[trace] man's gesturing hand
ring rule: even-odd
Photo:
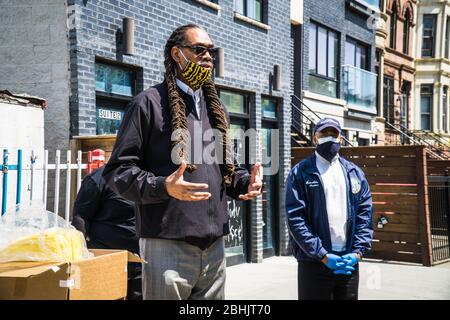
[[[240,200],[250,200],[254,199],[261,194],[262,183],[261,179],[259,175],[260,163],[256,162],[253,168],[251,177],[250,182],[247,193],[243,195],[239,195]]]
[[[178,169],[172,174],[166,178],[166,187],[167,191],[170,196],[179,200],[188,201],[200,201],[209,199],[212,195],[208,192],[198,192],[195,190],[202,190],[208,188],[208,184],[202,183],[190,183],[183,180],[183,174],[186,168],[186,162],[182,161]]]

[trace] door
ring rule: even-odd
[[[225,251],[227,259],[227,266],[245,262],[250,260],[248,252],[252,252],[249,248],[250,228],[248,221],[251,221],[248,217],[249,213],[248,206],[246,201],[237,201],[227,196],[227,205],[229,217],[230,232],[225,238]],[[222,101],[228,110],[230,117],[230,137],[233,144],[234,152],[236,156],[236,164],[245,168],[249,160],[249,154],[248,143],[246,143],[244,134],[249,125],[249,96],[240,92],[225,90],[219,90],[219,94]]]
[[[261,141],[263,160],[262,168],[263,172],[263,178],[264,188],[262,194],[263,235],[263,254],[264,258],[279,254],[279,213],[278,178],[279,180],[278,166],[275,162],[279,163],[279,158],[274,161],[274,157],[279,157],[279,141],[279,137],[276,131],[279,127],[278,120],[278,108],[279,104],[277,100],[271,97],[262,97],[262,124]]]

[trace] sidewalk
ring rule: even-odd
[[[438,266],[430,267],[400,263],[384,263],[373,260],[361,262],[360,273],[359,300],[404,300],[415,299],[419,300],[428,299],[450,299],[450,262]],[[292,257],[271,257],[258,264],[242,264],[227,268],[226,299],[245,300],[297,300],[297,261]]]

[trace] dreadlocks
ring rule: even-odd
[[[187,137],[184,133],[187,129],[186,106],[178,91],[176,83],[176,65],[171,55],[172,47],[184,44],[185,38],[185,34],[187,30],[200,27],[194,24],[189,24],[176,28],[167,41],[164,51],[165,79],[168,87],[169,103],[171,114],[171,118],[172,132],[176,132],[176,136],[171,146],[179,151],[176,153],[177,159],[187,161],[186,147],[188,142]],[[212,117],[212,126],[220,132],[222,139],[221,144],[223,148],[224,160],[224,181],[227,186],[230,186],[233,177],[235,173],[235,167],[232,160],[231,145],[228,134],[228,124],[224,110],[223,110],[213,81],[209,80],[202,88],[206,104]],[[188,164],[186,170],[191,173],[196,169],[196,165]]]

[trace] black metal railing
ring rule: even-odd
[[[427,141],[423,139],[410,130],[398,123],[398,128],[393,124],[389,122],[386,122],[387,126],[404,137],[402,140],[402,144],[420,145],[424,145],[428,154],[437,159],[444,160],[450,159],[449,158],[442,149],[438,148]]]
[[[301,142],[300,144],[304,146],[312,146],[313,144],[312,134],[314,125],[314,121],[297,106],[291,102],[292,118],[292,127],[297,135],[298,135]]]
[[[426,140],[432,141],[432,144],[436,145],[439,148],[443,149],[448,148],[450,147],[449,143],[442,138],[439,134],[431,132],[420,130],[414,130],[414,133]]]
[[[431,234],[432,252],[433,262],[441,262],[450,259],[450,176],[429,176],[428,179],[429,208],[430,214]]]
[[[305,104],[302,99],[295,95],[292,95],[291,107],[292,113],[292,126],[301,138],[305,140],[307,145],[312,146],[313,136],[313,129],[316,123],[317,123],[322,119],[319,115]],[[342,136],[344,146],[349,146],[353,147],[352,143],[346,138],[347,137]],[[300,106],[293,102],[295,101],[300,102]]]

